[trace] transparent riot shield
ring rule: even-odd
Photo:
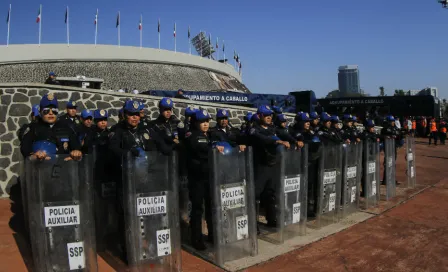
[[[97,266],[93,209],[93,188],[92,184],[93,178],[93,167],[91,158],[86,154],[80,162],[71,161],[67,155],[57,155],[48,160],[43,161],[27,158],[26,163],[26,176],[29,218],[29,226],[34,265],[36,271],[97,271]]]
[[[108,167],[110,167],[107,149],[106,150],[95,147],[93,149],[92,155],[94,163],[94,180],[95,188],[94,201],[95,205],[94,209],[95,213],[97,252],[105,251],[109,243],[111,237],[116,236],[118,231],[118,215],[116,211],[116,179],[109,174]]]
[[[396,196],[396,173],[395,171],[396,167],[395,156],[396,156],[395,151],[395,139],[389,138],[391,139],[385,139],[384,146],[385,144],[384,151],[384,162],[385,180],[384,180],[386,187],[386,199],[387,201]]]
[[[144,152],[140,157],[135,157],[129,152],[123,160],[123,181],[124,209],[127,257],[129,266],[138,271],[181,271],[181,251],[178,203],[178,179],[177,154],[175,153],[171,156],[166,156],[156,151]]]
[[[341,209],[340,218],[343,218],[350,214],[358,211],[359,205],[360,186],[362,162],[362,143],[352,143],[347,145],[343,145],[343,165],[342,169],[343,171],[342,176]]]
[[[363,156],[363,188],[364,204],[364,208],[367,209],[371,207],[377,206],[380,200],[380,186],[379,182],[380,178],[380,159],[379,142],[368,139],[363,142],[363,149],[364,147]]]
[[[242,258],[248,256],[255,256],[258,252],[258,247],[256,225],[255,203],[253,173],[252,151],[249,146],[245,152],[239,152],[238,148],[233,149],[230,153],[224,155],[220,153],[214,148],[211,152],[210,190],[212,195],[212,211],[214,234],[214,249],[212,261],[222,267],[225,262]]]
[[[308,161],[308,145],[298,150],[286,150],[282,148],[279,149],[281,159],[279,175],[275,193],[277,221],[276,228],[263,228],[263,230],[261,238],[273,243],[280,244],[286,240],[297,236],[306,234],[307,211]]]
[[[309,226],[319,228],[334,223],[338,221],[338,211],[340,207],[342,172],[342,144],[337,145],[335,144],[327,144],[323,146],[322,153],[319,164],[318,198],[317,203],[317,208],[316,221]]]
[[[406,136],[406,151],[407,171],[407,178],[408,188],[415,188],[416,184],[416,177],[415,156],[415,142],[414,137],[410,136]]]

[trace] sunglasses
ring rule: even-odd
[[[140,112],[127,112],[126,115],[129,116],[140,116]]]
[[[54,114],[57,115],[58,113],[58,109],[54,108],[43,108],[42,111],[43,115],[47,115],[51,112],[50,111]]]

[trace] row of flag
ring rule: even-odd
[[[40,5],[37,16],[36,21],[39,25],[39,43],[40,45],[41,31],[42,9],[42,5]],[[65,23],[67,26],[67,41],[69,45],[69,30],[68,26],[69,22],[69,8],[67,5],[65,13]],[[9,44],[9,29],[11,18],[11,4],[10,6],[7,15],[6,23],[8,24],[8,28],[7,45]],[[242,67],[239,55],[238,55],[234,49],[234,54],[233,58],[237,64],[239,71]],[[95,30],[95,45],[97,38],[98,14],[98,9],[97,9],[94,20]],[[138,26],[138,31],[143,31],[143,19],[141,14]],[[159,34],[159,49],[160,47],[160,38],[161,26],[160,19],[158,19],[157,30]],[[120,13],[118,13],[116,20],[116,28],[120,28]],[[176,38],[176,22],[174,22],[173,37]],[[189,25],[188,30],[187,36],[190,41],[191,35],[191,30]],[[219,40],[217,37],[216,41],[215,48],[219,50]],[[225,44],[223,40],[222,45],[222,51],[225,52]],[[210,46],[212,45],[211,36],[210,34],[208,42]],[[190,55],[191,53],[191,42],[190,44]]]

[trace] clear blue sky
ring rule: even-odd
[[[361,87],[368,93],[377,95],[379,86],[384,86],[390,95],[394,89],[421,89],[427,86],[437,86],[442,97],[448,97],[448,11],[435,1],[409,0],[382,0],[372,1],[350,0],[327,1],[305,0],[272,1],[258,0],[196,1],[166,0],[162,1],[134,0],[124,1],[86,0],[68,1],[2,0],[0,4],[0,11],[3,15],[0,31],[0,44],[6,44],[6,15],[10,1],[12,5],[10,44],[38,43],[38,26],[35,22],[39,5],[43,4],[42,21],[42,43],[66,43],[64,17],[66,4],[70,6],[70,43],[94,43],[94,14],[99,9],[99,44],[117,44],[116,13],[121,11],[121,45],[139,46],[138,25],[140,14],[143,15],[144,47],[157,47],[157,18],[161,19],[163,48],[173,50],[173,23],[177,22],[177,50],[188,52],[187,29],[191,24],[192,35],[203,29],[211,33],[213,42],[218,38],[226,40],[226,55],[232,57],[234,48],[239,53],[243,67],[243,80],[253,92],[284,94],[293,90],[313,89],[320,97],[337,87],[337,69],[339,65],[356,64],[360,67]]]

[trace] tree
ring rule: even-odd
[[[336,90],[331,91],[327,94],[326,98],[339,98],[340,96],[340,91],[336,89]]]
[[[382,86],[379,87],[380,92],[380,96],[385,96],[385,88]]]
[[[396,89],[394,95],[395,96],[405,96],[405,94],[404,90],[400,89],[401,90]]]

